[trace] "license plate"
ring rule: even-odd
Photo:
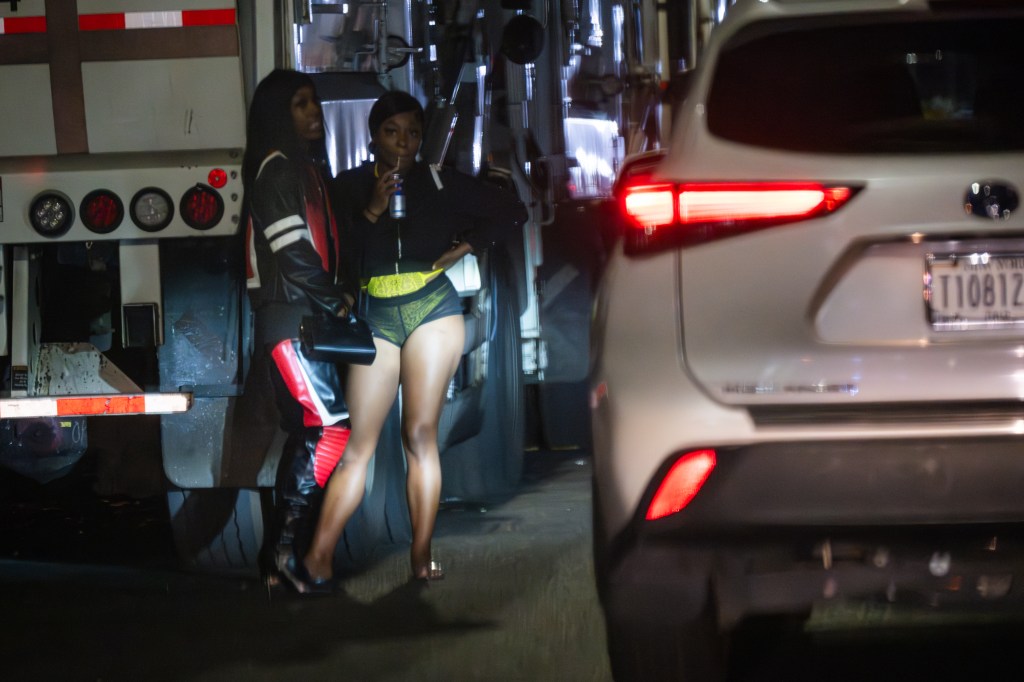
[[[932,327],[937,330],[1003,329],[1024,326],[1024,254],[1002,254],[975,253],[944,256],[932,256],[927,259],[924,294]]]

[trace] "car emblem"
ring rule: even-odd
[[[1019,204],[1018,192],[1010,184],[997,181],[987,180],[973,183],[967,190],[964,208],[967,213],[982,218],[986,218],[994,220],[1007,220],[1012,212],[1016,210]]]

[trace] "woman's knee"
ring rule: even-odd
[[[349,465],[351,468],[356,466],[364,468],[367,466],[375,451],[375,443],[367,445],[367,444],[354,441],[351,437],[343,452],[339,462],[339,466]]]
[[[416,422],[403,425],[403,439],[408,455],[417,458],[436,454],[438,433],[437,425],[430,422]]]

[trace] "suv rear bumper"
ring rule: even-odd
[[[816,605],[849,601],[926,607],[930,610],[976,610],[987,613],[1004,610],[1018,615],[1024,611],[1024,526],[983,526],[968,529],[956,527],[868,529],[764,530],[752,534],[679,542],[665,536],[634,544],[620,555],[601,592],[604,607],[611,620],[641,620],[649,624],[681,624],[700,619],[710,605],[716,611],[719,630],[729,630],[746,616],[808,612]]]
[[[674,457],[669,459],[651,484],[634,519],[598,556],[602,598],[609,616],[659,618],[672,622],[697,618],[711,602],[717,608],[720,626],[729,627],[747,614],[800,612],[823,600],[848,598],[918,603],[930,606],[1023,604],[1024,586],[1024,437],[897,439],[844,442],[781,442],[719,448],[716,468],[692,503],[680,512],[656,521],[643,520],[643,512]]]
[[[947,524],[1024,521],[1024,437],[877,439],[842,441],[775,442],[717,448],[717,467],[692,503],[684,510],[666,519],[662,525],[703,531],[719,527],[858,525]],[[670,458],[651,485],[644,504],[674,458]],[[654,530],[660,522],[648,524]]]

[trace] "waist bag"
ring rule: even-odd
[[[377,298],[391,298],[412,293],[422,288],[439,274],[443,272],[443,269],[438,269],[431,272],[422,272],[400,273],[392,275],[375,276],[369,279],[366,286],[367,294]]]

